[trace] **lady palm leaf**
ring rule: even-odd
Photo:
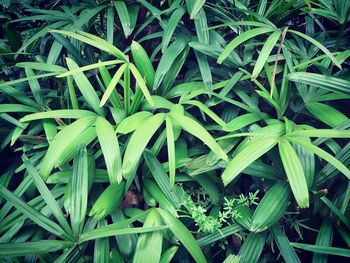
[[[240,1],[186,0],[140,1],[75,1],[74,7],[67,1],[29,1],[25,4],[14,1],[2,1],[0,44],[0,148],[2,160],[0,167],[0,261],[22,262],[37,260],[52,262],[171,262],[187,261],[206,262],[267,262],[280,260],[297,263],[309,252],[313,262],[325,262],[332,257],[348,258],[350,241],[350,221],[347,217],[350,199],[350,150],[347,104],[350,97],[347,65],[350,57],[347,25],[350,7],[346,0],[284,1]]]

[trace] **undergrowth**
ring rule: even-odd
[[[350,51],[349,36],[350,0],[251,0],[85,1],[50,0],[46,1],[1,1],[0,26],[0,151],[0,262],[249,262],[345,262],[350,256],[350,225],[349,210],[350,188],[350,129],[349,111],[350,85],[349,62]]]

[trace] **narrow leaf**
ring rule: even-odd
[[[157,209],[162,218],[165,223],[173,233],[181,242],[188,251],[192,256],[196,262],[203,262],[203,263],[207,262],[205,256],[204,256],[202,251],[196,242],[196,241],[190,231],[183,225],[184,224],[168,212],[164,210],[160,209]]]
[[[276,31],[269,36],[265,42],[264,46],[263,47],[255,64],[251,78],[254,79],[256,79],[260,74],[270,54],[277,42],[281,34],[281,31]]]
[[[230,54],[235,48],[244,42],[259,35],[274,31],[275,30],[271,27],[260,27],[262,28],[257,28],[249,30],[241,34],[230,42],[225,48],[219,57],[217,61],[217,63],[221,64]]]
[[[172,112],[169,115],[172,119],[178,123],[184,130],[190,133],[194,136],[198,138],[204,143],[220,158],[224,160],[227,160],[227,156],[226,154],[217,143],[209,133],[197,122],[190,118],[183,115]]]
[[[309,205],[309,196],[307,183],[301,163],[293,147],[288,141],[284,139],[280,139],[279,144],[278,142],[279,150],[280,154],[285,171],[295,199],[300,208],[307,208]]]
[[[120,183],[122,179],[121,162],[121,155],[118,140],[113,128],[113,127],[106,119],[102,117],[98,117],[95,122],[96,126],[96,131],[99,142],[101,146],[107,169],[109,178],[111,184]]]
[[[159,113],[147,119],[142,125],[137,128],[131,137],[125,151],[123,162],[123,177],[128,178],[131,173],[137,166],[137,164],[144,150],[151,138],[159,127],[160,127],[164,120],[166,116],[164,113]]]
[[[235,155],[223,173],[221,177],[223,181],[224,185],[227,185],[234,179],[246,168],[252,163],[275,146],[278,142],[278,137],[270,137],[268,138],[259,139],[251,142]]]

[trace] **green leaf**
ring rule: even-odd
[[[312,103],[308,103],[305,105],[308,110],[309,111],[318,119],[330,126],[335,127],[339,125],[348,120],[348,119],[344,114],[332,107],[328,105],[316,102],[310,102]]]
[[[4,86],[0,88],[0,90],[13,98],[18,101],[21,102],[27,106],[28,106],[31,108],[38,109],[36,110],[41,110],[41,109],[34,100],[30,99],[29,97],[25,95],[25,93],[16,88],[14,88],[10,86]],[[13,104],[16,105],[18,104]]]
[[[218,124],[223,127],[227,125],[226,124],[222,119],[206,106],[202,103],[198,101],[193,100],[190,100],[183,102],[183,104],[187,104],[196,106],[202,111],[206,114]]]
[[[278,143],[280,156],[287,176],[288,180],[297,203],[300,208],[305,208],[309,207],[309,196],[307,183],[301,163],[294,149],[290,143],[286,140],[281,138]]]
[[[206,14],[204,10],[204,8],[200,8],[197,14],[196,20],[195,18],[194,21],[196,32],[196,34],[198,38],[198,41],[203,44],[209,44],[209,36],[208,23]],[[207,56],[205,54],[201,54],[205,57]],[[196,4],[192,7],[196,8]]]
[[[225,263],[239,263],[240,261],[241,256],[240,258],[240,256],[231,254],[232,255],[230,255],[222,262]]]
[[[95,219],[100,220],[104,218],[112,212],[121,202],[125,194],[125,182],[122,182],[118,184],[112,184],[107,187],[98,198],[93,205],[90,211],[89,216],[93,216]]]
[[[72,170],[65,170],[63,171],[59,171],[50,175],[47,181],[45,182],[48,184],[65,184],[69,183],[70,179],[72,175]],[[94,179],[94,182],[99,183],[104,183],[109,182],[108,175],[107,171],[102,169],[97,169],[93,172],[95,173]]]
[[[105,67],[99,67],[99,71],[101,75],[104,85],[101,83],[101,87],[104,92],[106,91],[106,88],[104,87],[108,87],[112,79],[112,78],[107,68]],[[121,100],[120,95],[117,90],[113,88],[112,91],[112,92],[109,97],[110,97],[110,100],[114,107],[119,108],[123,108]]]
[[[339,248],[335,247],[325,246],[312,245],[303,243],[297,243],[291,242],[293,243],[290,243],[293,247],[308,251],[310,251],[316,253],[333,255],[338,256],[346,257],[350,257],[350,249]]]
[[[22,122],[27,122],[35,120],[44,119],[57,119],[61,118],[78,119],[88,116],[96,116],[96,114],[90,111],[84,110],[51,110],[53,111],[40,112],[32,114],[27,115],[19,120]]]
[[[163,37],[162,40],[162,52],[164,53],[168,46],[170,42],[174,32],[180,21],[182,17],[185,13],[186,11],[184,7],[179,7],[174,11],[170,17],[167,25],[164,31]]]
[[[28,82],[34,98],[36,102],[40,105],[44,105],[44,101],[41,89],[41,87],[37,79],[30,79],[32,80],[28,80]],[[27,78],[30,78],[35,76],[35,74],[31,68],[27,67],[25,67],[25,71]]]
[[[331,164],[341,172],[349,179],[350,179],[350,171],[347,167],[334,157],[327,152],[316,146],[311,143],[295,138],[290,137],[286,137],[287,140],[293,143],[295,143],[309,150],[320,157],[321,158],[325,160]]]
[[[119,251],[122,257],[125,258],[131,259],[133,257],[135,250],[137,242],[137,238],[138,238],[136,234],[130,234],[128,235],[119,235],[115,236],[116,241],[119,249]],[[114,212],[112,214],[112,219],[114,223],[116,223],[125,220],[126,218],[121,208],[119,208]],[[129,228],[134,227],[132,226],[134,225],[130,224],[125,228]],[[142,210],[139,212],[143,212]]]
[[[265,43],[263,47],[255,64],[252,75],[251,76],[252,79],[256,79],[260,74],[271,52],[272,51],[281,35],[281,31],[276,31],[269,36],[265,42]]]
[[[239,262],[242,263],[254,263],[258,262],[258,260],[264,248],[267,234],[268,233],[264,232],[262,233],[251,233],[248,235],[239,251],[239,254],[238,254],[241,258]]]
[[[144,102],[141,106],[142,110],[150,110],[150,111],[158,109],[166,109],[170,110],[173,106],[174,104],[170,101],[161,96],[154,95],[153,94],[152,99],[154,103],[154,106],[150,106],[149,104],[144,101]]]
[[[56,135],[57,133],[57,129],[55,120],[49,119],[44,119],[43,122],[43,126],[47,140],[50,143],[50,145],[53,139]]]
[[[110,243],[108,238],[100,238],[95,240],[94,253],[94,263],[108,263],[110,262],[109,257],[109,245]],[[107,223],[106,219],[101,221],[99,221],[98,226],[98,227],[102,227],[106,225]]]
[[[350,229],[350,219],[346,216],[344,214],[337,206],[326,197],[324,196],[323,196],[320,198],[329,208],[345,225],[346,226]]]
[[[167,116],[166,119],[166,124],[167,144],[168,153],[169,169],[170,186],[171,190],[173,188],[175,184],[176,166],[175,161],[176,163],[175,150],[175,144],[173,127],[171,119]]]
[[[173,246],[164,251],[160,259],[159,263],[170,263],[172,259],[176,253],[179,247],[177,246]]]
[[[232,160],[228,165],[221,177],[223,181],[224,185],[227,185],[234,179],[246,168],[252,163],[275,146],[278,142],[278,136],[274,137],[270,137],[259,139],[253,140],[234,156]]]
[[[89,181],[89,176],[87,151],[84,146],[80,146],[77,153],[73,163],[73,172],[70,183],[71,194],[69,211],[70,215],[70,219],[73,231],[76,238],[81,233],[84,225],[86,214],[88,201]]]
[[[167,210],[171,213],[176,216],[178,215],[176,209],[174,205],[165,195],[160,189],[153,181],[154,180],[146,179],[144,181],[144,186],[148,193],[159,203],[160,207]]]
[[[70,101],[74,110],[78,110],[79,108],[77,97],[73,82],[73,78],[72,76],[68,76],[67,79],[67,84],[69,96],[70,97]]]
[[[211,91],[213,90],[212,79],[212,75],[209,63],[206,55],[197,51],[198,50],[194,50],[194,51],[197,61],[202,78],[203,82],[205,86],[206,90]]]
[[[110,236],[130,234],[137,233],[144,233],[151,232],[159,230],[167,229],[167,226],[142,227],[137,227],[131,228],[127,227],[132,223],[141,218],[145,216],[149,211],[143,211],[135,216],[126,220],[120,221],[116,223],[111,224],[92,230],[85,232],[81,234],[79,242],[81,243],[87,241]]]
[[[185,48],[187,46],[188,40],[189,39],[184,38],[180,37],[182,38],[177,38],[165,51],[158,65],[155,75],[155,77],[153,85],[153,90],[157,90],[164,78],[166,74],[170,69],[176,59]]]
[[[61,164],[68,159],[72,157],[72,153],[74,156],[74,152],[76,145],[84,143],[91,141],[91,136],[84,136],[85,140],[79,140],[80,136],[86,131],[87,132],[89,128],[93,123],[97,117],[92,116],[88,116],[82,118],[67,126],[56,135],[53,141],[50,145],[42,162],[40,165],[40,173],[45,182],[54,167]]]
[[[34,112],[38,111],[36,109],[25,105],[19,104],[0,104],[0,113],[7,113],[14,112],[18,113],[25,112]]]
[[[123,30],[125,38],[128,38],[131,33],[132,33],[130,19],[128,10],[126,5],[125,2],[121,1],[114,1],[114,5],[117,11]]]
[[[16,79],[16,80],[0,83],[0,88],[3,88],[5,86],[11,86],[24,82],[32,80],[41,78],[50,77],[55,75],[58,73],[47,73],[43,74],[35,75],[29,77]]]
[[[41,241],[26,242],[20,243],[16,243],[0,244],[0,258],[16,257],[32,255],[36,255],[45,254],[68,248],[74,244],[68,241],[50,240],[43,240]]]
[[[147,257],[147,262],[154,263],[158,263],[160,260],[162,250],[162,246],[163,236],[161,231],[153,231],[155,232],[145,233],[139,236],[133,260],[134,263],[140,263],[144,262]],[[161,223],[161,219],[159,214],[156,209],[152,209],[148,214],[144,223],[143,227],[148,227],[159,226]]]
[[[313,185],[315,174],[315,154],[310,151],[298,145],[294,144],[293,147],[296,153],[300,160],[304,173],[308,187],[309,191]],[[308,137],[301,137],[301,139],[306,141],[311,143],[311,139]],[[288,135],[291,133],[290,131]]]
[[[238,224],[231,224],[231,225],[224,227],[219,230],[217,230],[214,232],[208,235],[197,240],[198,245],[201,246],[205,246],[213,243],[226,237],[230,236],[243,230],[243,228]]]
[[[23,196],[23,195],[33,183],[32,178],[29,176],[25,176],[13,192],[13,194],[20,198]],[[0,225],[4,228],[8,225],[2,223],[7,221],[4,219],[8,213],[9,213],[13,206],[13,204],[9,202],[5,202],[3,206],[0,211]],[[9,185],[3,184],[2,185],[7,187]],[[19,211],[15,211],[19,214],[21,213]],[[23,164],[23,169],[25,169],[24,165]],[[0,228],[0,232],[2,229],[3,228]],[[2,200],[5,198],[1,198]],[[30,204],[29,201],[28,204]]]
[[[114,23],[115,17],[114,19],[115,12],[113,7],[109,7],[107,12],[106,33],[106,38],[107,42],[113,45],[114,35]]]
[[[69,36],[88,44],[93,46],[99,49],[107,52],[125,61],[128,61],[127,57],[124,54],[124,53],[114,46],[103,39],[88,33],[80,31],[78,33],[68,32],[70,31],[56,30],[50,30],[50,32],[57,33]]]
[[[155,72],[152,63],[149,58],[146,52],[143,48],[138,42],[134,41],[132,41],[131,48],[131,52],[133,59],[134,62],[141,75],[145,80],[146,84],[150,87],[152,87],[154,82]]]
[[[321,226],[316,239],[316,244],[314,245],[323,246],[330,246],[332,245],[333,233],[333,229],[331,221],[329,219],[325,219]],[[315,253],[314,254],[312,259],[312,263],[327,263],[328,259],[328,256],[323,254]]]
[[[151,113],[147,111],[141,111],[134,114],[133,114],[125,119],[117,126],[116,133],[126,134],[134,131],[135,130],[145,122],[149,117],[153,116],[152,113]]]
[[[123,224],[124,226],[124,222],[120,222],[112,224],[88,232],[86,232],[81,235],[80,242],[84,242],[95,239],[112,236],[118,235],[139,234],[157,231],[162,230],[164,230],[168,228],[167,226],[163,226],[143,227],[123,228],[119,225]]]
[[[117,137],[114,131],[113,127],[106,119],[102,117],[98,117],[95,123],[97,136],[102,150],[106,165],[110,182],[111,184],[120,183],[122,179],[122,173],[121,169],[122,163],[121,158],[121,154]]]
[[[137,167],[137,164],[145,148],[150,140],[154,134],[164,121],[166,114],[162,113],[159,113],[145,120],[144,123],[137,128],[131,137],[125,151],[123,162],[123,177],[128,178],[133,170]]]
[[[127,66],[127,64],[125,63],[117,70],[109,84],[104,93],[102,97],[101,101],[99,105],[101,107],[105,104],[115,88],[118,83],[120,79],[124,73]]]
[[[154,106],[154,103],[151,95],[146,85],[145,81],[138,70],[137,69],[134,64],[130,63],[129,66],[132,73],[135,78],[137,83],[142,91],[146,99],[150,105],[150,106]]]
[[[117,250],[112,250],[110,253],[110,263],[124,263],[124,261],[123,257],[119,251]]]
[[[223,125],[223,130],[228,132],[232,132],[243,128],[247,126],[260,120],[261,120],[261,116],[257,115],[259,114],[252,113],[248,113],[239,116],[235,118],[224,126]]]
[[[276,184],[267,191],[263,198],[260,202],[253,215],[250,230],[254,232],[259,232],[263,231],[277,222],[283,215],[288,205],[289,201],[290,191],[287,185],[283,183]]]
[[[157,184],[165,196],[168,201],[171,202],[174,207],[179,208],[179,207],[182,202],[181,197],[182,195],[177,190],[181,190],[175,186],[173,189],[170,188],[168,175],[166,173],[162,165],[161,164],[152,152],[148,150],[145,150],[143,154],[147,166]]]
[[[224,160],[227,160],[227,156],[226,154],[217,143],[209,133],[197,122],[190,118],[180,114],[173,112],[172,112],[168,115],[176,122],[186,131],[190,133],[194,136],[198,138],[205,144],[220,158]]]
[[[230,54],[235,48],[244,42],[259,35],[274,31],[274,30],[276,30],[271,27],[264,27],[260,28],[257,28],[246,31],[231,41],[225,48],[219,57],[217,61],[217,63],[221,64]]]
[[[80,91],[87,102],[94,111],[99,114],[102,115],[104,114],[104,110],[99,107],[100,101],[97,94],[92,85],[86,76],[82,72],[78,72],[73,74],[73,77]],[[80,67],[71,59],[68,56],[66,59],[67,65],[70,70],[73,70]]]
[[[340,64],[330,51],[323,45],[319,42],[313,38],[307,35],[300,32],[294,30],[288,29],[288,33],[289,32],[293,34],[297,35],[305,39],[313,44],[323,51],[332,61],[337,67],[341,69],[342,68]]]
[[[295,251],[291,245],[286,235],[282,229],[276,224],[272,229],[273,237],[279,249],[282,256],[286,263],[300,263],[300,260],[297,255]]]
[[[125,62],[121,60],[111,60],[109,61],[105,61],[91,64],[86,66],[74,68],[74,69],[60,74],[55,77],[60,78],[61,78],[73,75],[77,73],[78,73],[86,71],[93,69],[107,66],[111,65],[115,65]]]
[[[37,62],[21,62],[16,64],[17,67],[27,67],[33,70],[43,71],[50,72],[54,72],[58,73],[66,71],[66,70],[64,67],[57,65],[50,64]]]
[[[350,91],[349,87],[350,85],[350,81],[343,79],[329,76],[322,74],[311,73],[305,72],[295,72],[288,75],[287,74],[287,79],[298,83],[302,83],[321,88],[330,91],[338,93],[342,93],[348,95],[350,95]]]
[[[59,223],[68,234],[72,234],[72,231],[67,222],[67,221],[64,216],[59,205],[47,187],[39,174],[29,159],[24,155],[23,157],[23,161],[26,168],[28,172],[31,176],[32,177],[35,184],[41,195],[57,220]]]
[[[0,195],[2,196],[26,216],[38,225],[50,232],[64,239],[71,240],[71,238],[59,225],[52,221],[42,214],[20,199],[11,192],[4,187],[5,186],[0,185]]]
[[[190,16],[191,19],[194,19],[197,15],[197,14],[201,8],[202,8],[206,1],[204,0],[195,0],[193,5],[192,8]]]
[[[326,129],[309,129],[307,130],[299,130],[291,132],[289,132],[287,136],[293,137],[304,136],[310,137],[325,138],[350,138],[350,130],[346,130]]]
[[[164,210],[158,208],[157,210],[161,216],[164,222],[184,246],[192,256],[196,262],[207,262],[205,257],[203,253],[192,234],[191,233],[185,226],[185,225],[171,214],[168,212]]]
[[[184,115],[184,107],[180,104],[175,104],[171,106],[170,111],[171,112],[176,113],[182,115]],[[173,124],[174,137],[176,141],[179,137],[181,132],[181,126],[176,122],[171,123]]]

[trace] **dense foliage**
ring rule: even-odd
[[[0,17],[0,151],[0,262],[285,262],[318,262],[346,261],[350,256],[350,219],[349,215],[350,183],[350,123],[349,116],[350,82],[349,62],[350,50],[350,0],[185,0],[69,1],[64,0],[30,1],[2,0]]]

